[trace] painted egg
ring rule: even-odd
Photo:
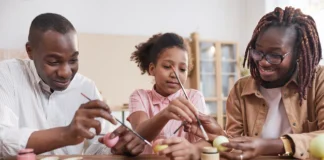
[[[228,149],[220,144],[224,143],[228,143],[229,141],[227,137],[223,136],[220,136],[216,137],[213,141],[213,145],[216,149],[217,148],[218,151],[225,151]]]
[[[115,146],[117,143],[119,139],[119,137],[118,136],[114,137],[116,138],[110,139],[110,134],[112,133],[107,133],[104,137],[104,143],[107,147],[111,148]]]
[[[158,139],[154,141],[153,144],[153,149],[154,153],[158,153],[158,152],[163,150],[169,147],[167,146],[169,145],[162,145],[161,142],[165,139]]]

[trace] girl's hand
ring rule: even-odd
[[[193,144],[192,144],[182,137],[171,137],[173,138],[166,139],[161,142],[161,144],[169,145],[167,146],[169,147],[159,152],[159,155],[164,155],[168,157],[173,160],[199,160],[200,158],[200,152],[198,148]]]
[[[162,112],[162,116],[169,120],[173,119],[175,120],[192,122],[196,122],[195,114],[196,116],[198,113],[192,103],[191,103],[186,99],[182,97],[180,97],[176,99],[172,101],[171,101],[168,107],[161,111]]]
[[[202,125],[206,132],[209,139],[210,140],[214,140],[217,136],[222,135],[226,135],[223,129],[222,128],[213,117],[200,113],[199,113],[198,117],[200,120]],[[185,123],[184,127],[184,131],[190,133],[191,133],[199,137],[204,138],[204,136],[200,128],[197,123]]]

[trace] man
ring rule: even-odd
[[[21,60],[15,59],[4,61],[0,63],[0,157],[5,157],[17,155],[18,151],[24,148],[33,148],[36,154],[79,154],[83,153],[85,139],[91,139],[85,153],[88,154],[94,154],[107,153],[106,147],[96,141],[96,134],[102,133],[106,133],[105,124],[106,121],[117,124],[113,117],[110,114],[110,110],[108,106],[100,100],[100,95],[94,83],[85,77],[77,73],[78,69],[78,44],[76,31],[72,24],[64,17],[58,14],[46,13],[38,16],[31,22],[26,50],[31,60]],[[119,146],[117,153],[127,153],[133,155],[139,154],[141,150],[133,152],[126,142],[132,142],[133,145],[145,147],[142,141],[126,130],[119,128],[118,130],[123,132],[113,132],[124,140],[117,145]],[[81,93],[93,100],[89,102]],[[121,136],[127,135],[127,141]],[[89,130],[94,127],[95,133]]]

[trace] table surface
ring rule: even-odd
[[[135,157],[129,157],[117,155],[72,155],[74,156],[69,155],[67,156],[56,156],[61,160],[68,158],[77,157],[82,157],[83,160],[132,160],[143,160],[148,159],[165,160],[170,160],[166,157],[155,155],[142,155]],[[277,159],[284,160],[293,160],[290,158],[285,157],[269,156],[262,156],[255,159],[253,160],[273,160]],[[39,160],[46,157],[56,157],[54,156],[37,156],[37,159]]]

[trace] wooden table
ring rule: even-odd
[[[128,157],[116,155],[72,155],[74,156],[68,155],[70,156],[56,156],[61,160],[68,158],[75,157],[82,157],[83,159],[84,160],[148,160],[152,159],[157,160],[170,160],[166,157],[155,155],[142,155],[135,157]],[[267,156],[262,156],[255,159],[256,160],[274,160],[278,159],[283,160],[293,160],[290,158],[285,157]],[[54,157],[52,156],[37,156],[37,159],[39,160],[46,157]]]

